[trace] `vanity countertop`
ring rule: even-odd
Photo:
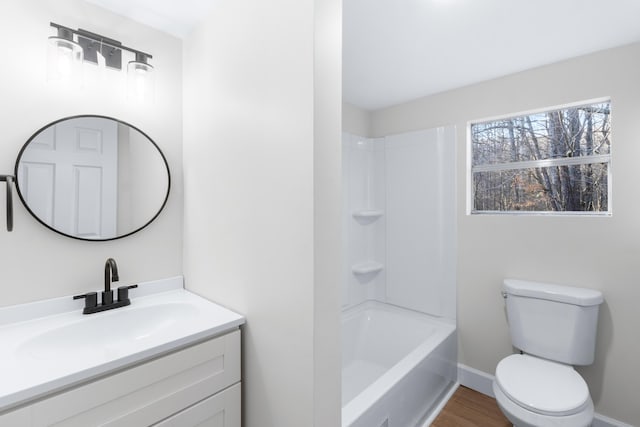
[[[244,317],[184,289],[182,276],[153,282],[140,283],[138,288],[130,291],[131,305],[113,310],[87,315],[82,314],[83,303],[68,297],[0,308],[0,413],[48,394],[136,364],[184,347],[231,331],[246,322]]]

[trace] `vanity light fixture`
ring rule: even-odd
[[[134,53],[135,59],[129,62],[127,66],[129,94],[137,100],[148,101],[153,100],[154,90],[154,68],[148,62],[152,55],[123,45],[121,42],[83,29],[76,30],[51,22],[51,26],[57,29],[57,36],[49,37],[49,55],[48,59],[49,79],[61,81],[67,80],[74,81],[81,81],[82,62],[100,63],[98,55],[104,58],[104,63],[107,68],[122,70],[122,51]],[[74,34],[77,38],[77,43],[74,39]]]
[[[143,103],[153,101],[154,97],[154,79],[153,66],[148,63],[149,56],[141,52],[137,52],[136,55],[135,60],[128,63],[127,70],[127,74],[128,96],[132,101],[141,102]]]
[[[55,81],[61,83],[76,83],[81,80],[83,56],[83,49],[73,38],[73,31],[60,25],[57,29],[57,36],[52,36],[48,38],[48,57],[47,76],[49,81]]]

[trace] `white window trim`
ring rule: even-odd
[[[611,156],[610,154],[605,154],[601,155],[595,155],[574,157],[556,158],[536,160],[505,163],[500,163],[483,165],[479,165],[472,167],[472,173],[481,172],[486,172],[512,170],[522,170],[535,168],[561,166],[578,165],[602,163],[610,164]]]
[[[546,107],[538,108],[517,112],[486,117],[479,119],[475,119],[468,122],[468,129],[470,129],[471,125],[481,123],[492,121],[496,121],[516,117],[544,113],[551,111],[576,107],[585,106],[594,104],[611,102],[612,100],[610,96],[602,97],[590,99],[582,101],[560,104]]]

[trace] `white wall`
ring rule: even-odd
[[[15,227],[12,233],[5,232],[4,183],[0,187],[0,265],[2,276],[0,283],[1,306],[95,290],[102,288],[104,263],[107,257],[114,257],[119,265],[121,282],[145,281],[182,274],[182,144],[181,57],[182,45],[180,40],[136,23],[79,0],[9,0],[3,2],[0,17],[0,37],[4,40],[3,63],[0,69],[0,128],[3,132],[0,147],[0,173],[13,173],[14,163],[20,148],[34,132],[52,121],[68,116],[82,114],[97,114],[115,117],[137,126],[153,138],[166,155],[172,174],[172,191],[167,206],[155,222],[143,231],[125,239],[108,242],[85,242],[64,237],[43,227],[24,208],[18,198],[14,199]],[[88,76],[99,83],[80,89],[64,91],[46,83],[46,38],[57,33],[48,25],[51,21],[73,28],[83,28],[120,40],[125,44],[151,53],[157,73],[157,97],[155,105],[144,107],[129,104],[125,98],[123,74],[108,72],[100,82],[95,73]]]
[[[371,126],[372,126],[371,119],[371,112],[362,109],[349,103],[343,102],[342,105],[342,130],[348,133],[365,137],[369,137],[372,131]]]
[[[640,372],[636,367],[640,352],[637,326],[640,322],[640,312],[636,307],[639,300],[640,254],[640,198],[638,194],[640,147],[640,43],[582,57],[436,95],[373,113],[372,118],[373,137],[449,124],[457,125],[458,311],[460,363],[492,374],[499,360],[512,352],[500,290],[502,279],[510,277],[584,286],[603,290],[606,302],[601,308],[595,364],[579,369],[588,382],[597,412],[634,425],[640,425],[640,406],[636,403],[640,390]],[[466,127],[467,121],[607,96],[612,99],[612,201],[613,217],[493,216],[466,216]]]
[[[240,0],[214,3],[210,14],[185,41],[184,62],[185,273],[186,287],[248,316],[243,332],[243,426],[338,426],[340,422],[340,339],[339,335],[340,281],[340,42],[341,6],[340,1]]]

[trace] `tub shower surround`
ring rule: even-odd
[[[455,280],[455,127],[443,127],[380,138],[367,138],[343,133],[343,168],[344,204],[343,226],[347,258],[343,287],[343,308],[342,427],[404,427],[428,424],[435,416],[436,409],[455,383],[457,355],[455,321],[456,317]]]

